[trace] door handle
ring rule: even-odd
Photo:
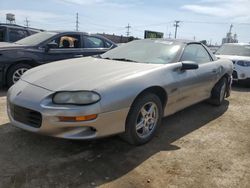
[[[75,58],[85,57],[83,55],[74,55]]]

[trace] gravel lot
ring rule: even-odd
[[[204,187],[211,188],[220,187],[250,188],[250,88],[237,87],[233,89],[232,96],[219,108],[203,103],[195,105],[165,119],[156,136],[151,142],[144,146],[134,147],[127,144],[115,137],[94,141],[71,141],[51,138],[23,131],[10,125],[6,113],[6,91],[0,91],[0,187],[71,187],[191,187]]]

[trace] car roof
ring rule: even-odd
[[[43,31],[45,30],[39,29],[28,27],[23,26],[15,24],[10,24],[0,23],[0,27],[16,28],[17,28],[21,29],[19,28],[24,29],[36,31]]]
[[[52,32],[58,34],[81,34],[89,36],[94,36],[98,37],[102,39],[104,39],[109,42],[113,44],[114,45],[116,45],[114,42],[107,38],[101,35],[97,34],[93,34],[85,32],[75,31],[69,31],[57,30],[54,30],[50,31],[43,31],[46,32]]]
[[[44,32],[50,32],[59,33],[57,34],[62,33],[69,33],[82,34],[86,34],[88,33],[77,31],[63,30],[49,30]]]
[[[46,32],[51,32],[59,34],[68,34],[66,33],[75,34],[80,34],[92,36],[98,36],[103,37],[101,35],[89,33],[85,32],[77,31],[61,30],[50,30],[48,31],[43,31]],[[104,36],[103,38],[105,38]]]

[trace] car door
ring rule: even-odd
[[[112,46],[113,45],[109,42],[98,37],[94,36],[83,35],[83,55],[86,56],[90,56],[95,55],[102,54],[108,51]]]
[[[81,39],[81,35],[79,34],[63,34],[65,35],[60,35],[56,37],[49,41],[48,42],[47,44],[53,44],[54,47],[47,50],[47,52],[45,49],[44,56],[44,61],[45,63],[59,60],[74,58],[82,57]]]
[[[184,91],[182,91],[183,95],[182,97],[191,99],[194,101],[200,101],[210,97],[210,94],[217,76],[217,67],[213,60],[207,51],[201,44],[197,43],[191,43],[186,46],[180,61],[191,61],[197,63],[199,66],[199,68],[195,70],[191,70],[195,73],[196,77],[194,81],[193,79],[192,85],[193,86],[188,88]],[[191,71],[186,71],[189,72]]]
[[[197,91],[199,91],[199,94],[201,98],[206,98],[210,97],[212,88],[214,87],[215,81],[217,79],[220,69],[219,64],[218,66],[216,62],[214,62],[212,58],[208,52],[205,48],[205,47],[200,44],[190,44],[194,50],[194,61],[199,65],[199,69],[197,69],[197,77],[199,81],[199,83],[197,86]]]

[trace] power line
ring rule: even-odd
[[[78,13],[76,13],[76,31],[79,31],[79,22]]]
[[[180,25],[179,26],[180,21],[175,21],[174,25],[175,29],[175,40],[177,36],[177,32],[178,28]]]
[[[127,30],[126,34],[128,38],[130,35],[130,31],[131,27],[128,23],[128,26],[125,27]]]
[[[226,22],[213,22],[199,21],[193,21],[187,20],[183,20],[181,21],[187,23],[191,23],[206,24],[210,24],[214,25],[212,24],[216,25],[214,24],[218,25],[216,24],[220,25],[223,24],[228,25],[228,24],[243,25],[250,25],[250,23],[244,23],[236,22],[232,23]]]

